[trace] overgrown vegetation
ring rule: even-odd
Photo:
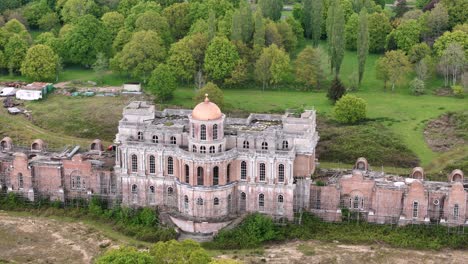
[[[281,241],[293,239],[313,239],[330,242],[337,241],[354,244],[365,244],[385,243],[391,246],[418,249],[427,249],[438,250],[443,248],[464,249],[468,248],[468,237],[461,235],[451,234],[447,232],[447,227],[441,226],[410,225],[399,227],[387,225],[379,225],[360,222],[348,222],[336,223],[324,222],[320,219],[308,213],[302,214],[302,224],[274,225],[272,219],[263,215],[255,214],[247,217],[240,226],[232,230],[222,231],[215,237],[214,241],[205,244],[206,248],[225,249],[236,249],[257,247],[266,242],[273,241]]]
[[[174,229],[161,226],[159,222],[157,210],[149,208],[132,208],[117,206],[109,206],[105,200],[102,200],[97,197],[93,197],[89,202],[83,199],[74,199],[65,204],[59,201],[51,201],[48,197],[32,202],[14,193],[0,196],[0,209],[14,211],[26,211],[35,215],[44,216],[48,216],[71,217],[77,219],[89,219],[110,225],[115,230],[142,241],[149,242],[165,241],[175,239],[176,235]]]

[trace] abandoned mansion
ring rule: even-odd
[[[186,232],[212,233],[227,225],[237,218],[249,212],[260,212],[278,218],[292,219],[296,212],[309,211],[328,221],[340,221],[345,213],[354,212],[369,222],[399,224],[437,222],[464,226],[468,217],[467,206],[468,200],[462,171],[456,169],[449,175],[447,182],[426,181],[423,168],[414,168],[408,178],[372,171],[364,158],[358,158],[354,169],[348,173],[336,174],[328,178],[326,184],[318,184],[311,179],[317,165],[315,151],[319,138],[316,128],[316,114],[314,110],[306,110],[300,114],[287,112],[283,115],[269,114],[251,114],[246,118],[228,117],[207,97],[192,110],[184,109],[166,109],[158,112],[154,106],[145,102],[133,102],[124,108],[113,147],[105,148],[100,140],[93,141],[87,150],[81,150],[77,147],[58,152],[48,152],[46,143],[39,139],[34,141],[28,149],[16,146],[11,138],[6,137],[0,141],[0,182],[3,190],[20,194],[32,200],[45,195],[51,199],[63,201],[77,197],[86,198],[98,195],[128,206],[156,206],[168,213],[172,222]]]

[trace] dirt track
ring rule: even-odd
[[[110,247],[111,241],[107,239],[99,232],[79,223],[67,223],[48,218],[28,217],[18,217],[9,215],[4,212],[0,212],[0,263],[65,263],[69,264],[80,263],[92,263],[93,258],[102,252],[101,246]]]

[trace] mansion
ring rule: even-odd
[[[78,147],[66,149],[60,153],[48,153],[46,143],[41,140],[34,141],[28,149],[16,147],[11,138],[6,137],[0,141],[0,184],[4,190],[21,194],[31,200],[41,195],[47,195],[50,199],[65,201],[76,197],[87,198],[98,195],[128,206],[148,206],[157,207],[168,214],[171,221],[183,231],[198,233],[214,233],[247,213],[260,212],[276,218],[293,219],[296,212],[309,211],[328,221],[340,221],[350,212],[356,213],[368,222],[397,224],[438,222],[456,225],[466,225],[468,200],[463,172],[457,169],[449,175],[447,182],[425,181],[423,168],[415,168],[407,178],[371,171],[364,157],[357,160],[354,171],[332,176],[324,186],[320,186],[311,180],[317,165],[315,151],[319,138],[316,128],[316,111],[307,109],[303,113],[267,114],[251,114],[245,118],[228,117],[207,97],[193,109],[174,109],[156,110],[154,105],[139,101],[130,103],[123,111],[113,147],[106,149],[100,140],[93,141],[88,149],[80,151]]]

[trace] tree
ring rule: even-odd
[[[441,3],[437,3],[435,7],[429,14],[426,20],[427,26],[430,30],[430,34],[433,38],[437,38],[439,36],[448,28],[448,24],[449,18],[447,10]]]
[[[345,26],[345,31],[346,49],[351,50],[356,50],[357,48],[357,40],[359,28],[359,24],[360,20],[359,15],[355,13],[353,13],[348,20]]]
[[[256,62],[255,67],[255,76],[258,81],[262,83],[262,87],[263,91],[269,84],[276,84],[283,80],[290,67],[289,65],[290,61],[289,57],[285,51],[281,49],[276,45],[272,43],[272,45],[263,49],[262,53],[259,58]]]
[[[19,35],[14,33],[8,40],[6,44],[4,49],[5,63],[9,71],[10,75],[19,70],[28,50],[29,44]]]
[[[431,58],[428,56],[427,56],[415,64],[415,72],[418,79],[424,82],[426,81],[429,75],[429,67],[431,63]]]
[[[228,76],[232,71],[237,63],[239,56],[235,46],[225,37],[215,37],[210,43],[206,51],[204,68],[212,79],[217,80],[222,80]]]
[[[406,76],[411,70],[411,65],[406,55],[400,50],[390,51],[386,52],[384,57],[379,58],[377,65],[377,78],[385,81],[389,80],[392,85],[392,91],[394,91],[396,85],[401,83],[406,80]]]
[[[96,15],[98,13],[99,9],[99,8],[93,0],[67,0],[63,6],[61,13],[62,20],[65,22],[72,22],[72,21],[81,17],[88,14]]]
[[[381,80],[384,82],[384,90],[388,89],[387,88],[387,83],[389,80],[389,75],[388,68],[386,64],[386,61],[384,57],[380,57],[376,62],[375,69],[376,79]]]
[[[344,29],[345,25],[345,20],[343,10],[338,0],[334,0],[328,10],[327,21],[327,34],[329,45],[329,55],[331,63],[331,69],[335,71],[335,75],[338,76],[340,71],[341,65],[344,57],[345,39]]]
[[[457,84],[457,79],[459,75],[461,75],[466,64],[465,52],[461,46],[457,43],[451,43],[446,49],[443,53],[441,57],[440,56],[439,67],[440,71],[444,74],[445,85],[447,88],[450,84],[450,78],[452,86]]]
[[[260,8],[262,12],[264,17],[269,18],[275,21],[279,20],[281,17],[281,12],[283,8],[283,0],[258,0],[258,5]]]
[[[295,62],[296,66],[296,77],[299,82],[304,83],[307,91],[309,87],[314,87],[320,88],[322,83],[325,78],[324,73],[322,66],[322,51],[317,48],[315,49],[307,45],[299,54]]]
[[[451,28],[458,24],[466,23],[468,15],[468,2],[465,0],[442,0],[441,2],[447,9],[449,17],[449,27]]]
[[[255,14],[254,27],[253,45],[255,50],[262,50],[265,45],[265,26],[263,21],[263,17],[261,11],[262,10],[257,10]]]
[[[138,16],[135,22],[135,31],[146,31],[151,30],[157,33],[161,38],[166,46],[168,46],[172,43],[173,39],[171,33],[170,27],[168,23],[166,18],[155,11],[148,11]]]
[[[312,21],[312,25],[311,36],[314,47],[318,47],[319,41],[322,35],[323,13],[323,1],[317,0],[316,0],[312,2],[312,15],[311,13]]]
[[[303,0],[302,2],[303,6],[302,17],[302,22],[304,29],[305,37],[307,38],[311,38],[312,34],[312,18],[313,6],[312,8],[313,2],[315,0]]]
[[[42,44],[52,48],[55,53],[55,54],[59,55],[61,51],[61,45],[60,41],[53,33],[49,32],[46,32],[42,33],[35,38],[34,44]]]
[[[102,23],[92,15],[86,15],[76,19],[68,30],[63,33],[61,37],[63,45],[63,54],[66,62],[80,64],[86,67],[92,66],[99,52],[101,52],[108,55],[110,51],[110,41],[109,34]]]
[[[465,56],[468,57],[468,33],[463,31],[455,30],[457,31],[450,32],[446,32],[436,40],[434,44],[433,49],[436,55],[440,57],[451,43],[452,44],[458,43],[465,51]]]
[[[131,247],[123,247],[116,249],[112,249],[108,251],[97,259],[95,263],[98,264],[126,264],[130,263],[147,264],[151,264],[155,263],[155,258],[147,252],[139,251],[135,248]]]
[[[56,29],[60,27],[60,20],[57,14],[53,12],[52,12],[44,14],[37,22],[39,28],[43,30],[50,31],[54,29]]]
[[[111,64],[116,69],[123,72],[128,72],[132,76],[141,79],[145,84],[147,79],[151,73],[158,65],[158,64],[164,60],[166,53],[163,43],[159,35],[153,31],[141,31],[133,34],[131,40],[123,47],[122,51],[117,53],[115,57],[112,59]]]
[[[336,120],[341,123],[354,124],[366,118],[367,105],[364,99],[348,94],[349,95],[344,95],[341,99],[337,101],[333,109],[333,113]]]
[[[210,42],[215,36],[217,31],[216,21],[216,17],[215,14],[213,10],[210,10],[208,20],[208,38]]]
[[[361,84],[363,77],[365,69],[366,60],[368,55],[369,49],[369,37],[367,12],[365,8],[360,11],[359,17],[359,27],[357,41],[358,64],[358,83]]]
[[[99,79],[99,82],[102,82],[103,77],[105,73],[108,69],[109,65],[109,60],[105,55],[105,54],[101,52],[97,54],[97,57],[95,62],[92,66],[92,68],[97,75]]]
[[[423,59],[431,54],[431,50],[429,46],[425,43],[423,42],[414,45],[411,48],[408,53],[408,56],[411,63],[417,63]]]
[[[190,8],[189,3],[186,2],[182,3],[176,3],[171,5],[167,7],[163,10],[163,15],[167,20],[169,24],[173,39],[180,39],[187,34],[189,30],[192,23],[192,19],[189,15]]]
[[[369,15],[368,18],[369,40],[369,48],[370,52],[375,53],[379,53],[384,51],[387,35],[392,31],[392,27],[388,18],[384,13],[378,13],[376,12]]]
[[[414,95],[420,95],[424,94],[425,85],[424,81],[423,81],[418,78],[414,78],[410,83],[410,87],[411,91]]]
[[[46,81],[53,80],[56,75],[59,62],[59,58],[57,54],[53,50],[53,49],[45,45],[40,44],[31,47],[27,52],[26,56],[21,66],[21,74],[33,80],[38,81]]]
[[[118,12],[114,11],[112,12],[108,12],[104,14],[101,18],[102,23],[110,34],[112,39],[116,39],[115,38],[120,30],[124,27],[124,23],[125,17],[121,14]]]
[[[177,86],[177,81],[174,72],[172,68],[165,64],[159,64],[155,70],[152,73],[148,83],[148,89],[151,93],[155,95],[159,102],[164,102],[172,98],[174,92]]]
[[[221,108],[224,106],[224,96],[222,90],[215,84],[211,82],[208,82],[204,87],[198,90],[194,98],[193,99],[195,104],[197,104],[204,101],[207,94],[210,101],[216,104]]]
[[[23,10],[23,14],[26,19],[27,19],[29,25],[33,28],[37,28],[39,24],[38,23],[39,20],[45,15],[51,12],[52,11],[49,7],[45,1],[35,1],[37,2],[32,2],[24,7]]]
[[[155,256],[155,264],[176,263],[204,264],[209,263],[211,259],[208,254],[198,243],[191,240],[185,240],[180,242],[173,240],[165,242],[159,242],[154,245],[150,250],[151,255]]]
[[[394,32],[394,37],[397,45],[399,49],[401,49],[407,52],[416,44],[419,43],[421,31],[421,27],[419,23],[415,20],[409,20],[400,24]]]
[[[328,90],[327,96],[329,100],[333,101],[333,104],[346,94],[346,89],[338,77],[335,77],[332,82],[330,87]]]
[[[252,38],[252,36],[254,29],[254,25],[252,11],[250,5],[243,1],[239,4],[239,8],[233,14],[232,19],[231,36],[231,40],[239,40],[245,43],[249,43]]]
[[[284,47],[285,50],[289,52],[293,51],[296,47],[297,43],[297,38],[292,29],[290,25],[285,21],[281,21],[277,22],[276,27],[280,36],[281,36],[281,47]]]
[[[400,17],[409,10],[406,0],[397,0],[397,2],[394,10],[396,14],[396,17]]]

